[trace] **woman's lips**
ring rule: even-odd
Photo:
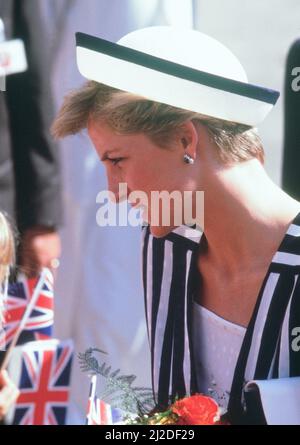
[[[140,211],[140,217],[141,217],[143,221],[148,221],[148,210],[147,206],[140,203],[134,203],[129,201],[130,204],[133,209]]]

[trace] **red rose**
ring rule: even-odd
[[[220,419],[219,407],[217,403],[211,398],[200,394],[197,394],[190,397],[185,398],[176,402],[172,405],[171,409],[179,418],[177,423],[183,425],[215,425]]]

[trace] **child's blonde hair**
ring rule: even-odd
[[[1,211],[0,213],[0,284],[1,288],[0,297],[0,324],[3,320],[3,307],[4,303],[3,298],[3,293],[2,289],[6,282],[8,278],[10,266],[14,265],[15,259],[15,250],[14,237],[13,232],[11,226],[6,217]]]

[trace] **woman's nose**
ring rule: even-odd
[[[111,200],[118,203],[128,199],[129,192],[127,183],[123,182],[121,178],[119,177],[113,176],[115,177],[108,176],[108,189],[113,195]]]

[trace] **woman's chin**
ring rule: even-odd
[[[177,227],[169,226],[154,226],[150,225],[150,231],[152,235],[156,238],[161,238],[166,236],[176,228]]]

